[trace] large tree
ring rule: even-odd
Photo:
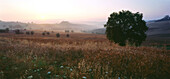
[[[146,22],[141,18],[143,18],[143,14],[139,13],[140,12],[134,13],[133,13],[129,11],[124,11],[125,10],[118,12],[119,13],[113,12],[108,19],[107,24],[104,25],[105,28],[106,26],[106,34],[108,39],[113,42],[117,43],[121,46],[125,46],[128,43],[132,45],[138,46],[141,45],[142,41],[144,41],[145,40],[147,35],[145,33],[148,29],[147,25],[146,27]]]

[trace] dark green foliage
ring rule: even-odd
[[[43,32],[42,34],[44,37],[45,33],[45,32]]]
[[[48,33],[47,31],[47,35],[50,35],[49,31]]]
[[[26,34],[29,35],[30,33],[31,32],[27,31]]]
[[[146,39],[146,35],[145,33],[148,29],[147,25],[146,27],[146,23],[143,19],[142,21],[143,15],[141,13],[137,12],[138,13],[133,13],[129,11],[124,11],[124,10],[117,13],[115,12],[111,14],[109,18],[108,17],[108,21],[106,25],[105,23],[107,38],[111,41],[117,43],[121,46],[125,46],[127,42],[131,45],[133,45],[133,43],[136,47],[137,46],[141,45],[142,41],[144,41]]]
[[[58,37],[59,39],[60,35],[59,32],[58,34],[57,32],[56,37]]]
[[[8,28],[5,29],[7,34],[9,32],[9,28]]]
[[[70,37],[69,33],[68,35],[67,33],[66,37]]]
[[[21,34],[21,31],[17,29],[16,31],[15,29],[15,34]]]
[[[31,31],[31,35],[34,35],[34,31]]]

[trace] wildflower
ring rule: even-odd
[[[117,78],[120,79],[120,77]]]
[[[36,72],[36,70],[33,71]]]
[[[65,76],[63,76],[63,78],[68,78]]]
[[[69,70],[72,71],[72,69]]]
[[[60,68],[63,68],[65,66],[60,66]]]
[[[81,78],[86,79],[88,79],[84,76]]]
[[[92,70],[93,69],[89,69],[90,73]]]
[[[51,74],[50,70],[47,74]]]
[[[37,73],[38,72],[41,70],[37,69]]]
[[[37,57],[36,56],[33,57],[36,61]]]
[[[56,75],[56,77],[59,77],[59,75]]]
[[[28,79],[32,79],[34,77],[32,75],[27,77]]]

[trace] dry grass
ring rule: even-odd
[[[6,36],[0,35],[0,79],[15,79],[13,78],[22,79],[24,78],[43,79],[49,78],[54,79],[77,79],[81,78],[88,79],[169,79],[170,69],[170,51],[162,50],[153,48],[141,47],[132,47],[128,46],[124,47],[121,47],[115,44],[111,44],[105,37],[104,35],[77,34],[72,34],[70,38],[66,38],[63,33],[63,37],[59,38],[56,38],[55,35],[48,36],[34,35],[36,36],[16,35],[11,35]]]

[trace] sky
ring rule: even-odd
[[[149,20],[158,19],[163,17],[166,15],[170,15],[170,10],[169,3],[170,5],[170,0],[0,0],[0,20],[5,21],[15,21],[26,22],[45,23],[55,23],[65,20],[63,21],[77,22],[98,23],[107,21],[107,19],[112,12],[117,12],[123,10],[129,10],[133,12],[138,12],[143,13],[144,17],[143,19],[145,20]]]

